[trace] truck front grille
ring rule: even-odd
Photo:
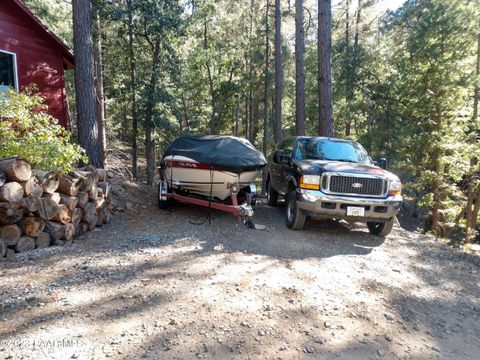
[[[384,196],[386,191],[386,180],[380,178],[337,175],[331,175],[329,178],[327,190],[331,193],[340,194],[348,194],[365,196],[380,197]]]

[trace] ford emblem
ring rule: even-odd
[[[363,186],[363,184],[359,183],[354,183],[353,182],[352,187],[356,189],[361,189]]]

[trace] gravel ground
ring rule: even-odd
[[[151,192],[146,192],[136,200],[144,205],[129,204],[127,210],[116,215],[111,223],[64,247],[54,247],[22,254],[0,261],[0,358],[11,359],[197,359],[478,359],[480,352],[480,304],[479,257],[462,253],[435,242],[431,239],[396,227],[387,239],[369,235],[364,225],[328,222],[309,222],[303,232],[292,232],[285,227],[281,208],[272,208],[259,204],[256,213],[256,222],[267,225],[266,231],[249,230],[228,213],[213,212],[213,223],[199,226],[188,222],[202,220],[206,209],[178,204],[171,213],[156,209]]]

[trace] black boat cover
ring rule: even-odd
[[[259,170],[265,166],[267,162],[263,154],[254,148],[254,147],[248,140],[230,136],[224,136],[208,135],[206,136],[185,136],[177,138],[169,147],[165,152],[163,157],[174,155],[188,157],[198,162],[207,164],[213,167],[238,174],[249,171],[254,171]]]

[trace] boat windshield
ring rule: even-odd
[[[359,144],[355,142],[335,140],[331,139],[307,138],[299,139],[297,147],[295,151],[294,158],[297,160],[326,160],[348,162],[372,165],[372,162],[366,150]]]

